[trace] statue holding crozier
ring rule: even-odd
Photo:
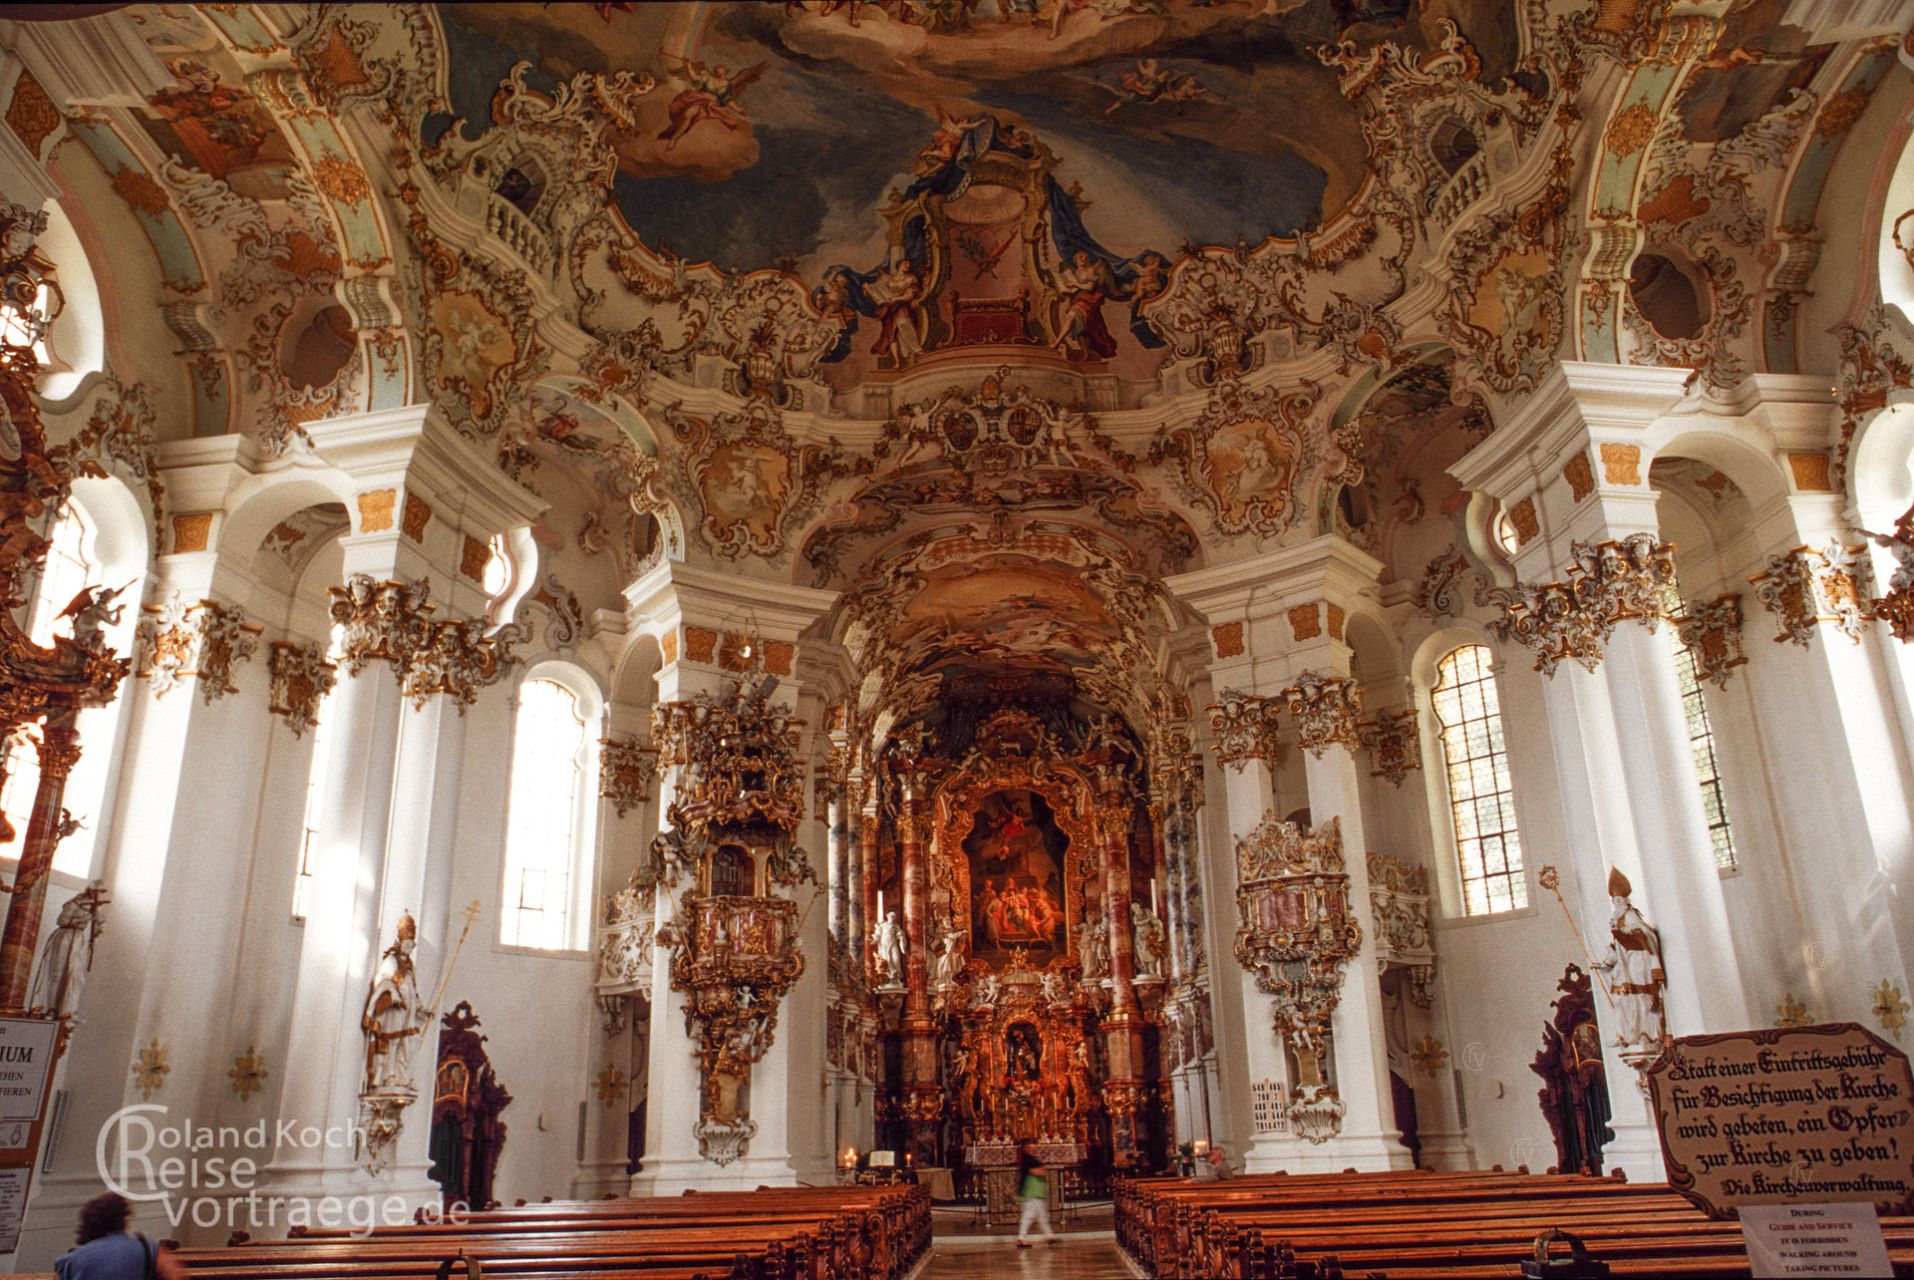
[[[1657,1051],[1667,1040],[1663,997],[1666,981],[1659,935],[1630,900],[1632,885],[1618,869],[1611,868],[1608,886],[1612,909],[1610,921],[1611,940],[1607,956],[1593,966],[1604,974],[1620,1024],[1616,1044],[1625,1051]]]

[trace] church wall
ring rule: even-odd
[[[1802,372],[1818,373],[1836,368],[1840,350],[1831,329],[1856,320],[1857,302],[1876,294],[1878,265],[1876,234],[1882,234],[1879,202],[1909,136],[1908,103],[1914,92],[1914,72],[1898,60],[1887,72],[1849,138],[1828,170],[1814,228],[1823,241],[1813,289],[1803,296],[1796,323]],[[1886,217],[1890,223],[1903,206],[1896,206]]]
[[[590,988],[592,968],[588,952],[545,953],[500,945],[501,894],[513,707],[513,699],[498,690],[468,710],[457,837],[458,851],[451,894],[454,916],[475,899],[482,913],[460,956],[444,997],[445,1010],[470,1000],[499,1082],[514,1098],[503,1114],[507,1135],[493,1193],[501,1203],[565,1195],[577,1168],[578,1112],[585,1093],[590,1039],[602,1034]]]
[[[1536,1097],[1541,1080],[1529,1070],[1565,965],[1588,966],[1557,903],[1534,879],[1542,865],[1553,864],[1563,873],[1563,893],[1575,903],[1574,868],[1562,854],[1565,817],[1557,801],[1549,726],[1544,714],[1542,680],[1519,647],[1497,645],[1498,687],[1528,883],[1527,908],[1474,919],[1461,914],[1452,865],[1455,854],[1447,826],[1436,827],[1435,945],[1438,961],[1436,1032],[1450,1051],[1450,1068],[1460,1085],[1467,1135],[1479,1167],[1528,1165],[1539,1172],[1556,1162],[1550,1132]],[[1425,693],[1425,773],[1442,765]],[[1431,805],[1431,822],[1447,822],[1447,813]]]

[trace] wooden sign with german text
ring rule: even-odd
[[[1816,1202],[1870,1202],[1883,1214],[1914,1210],[1914,1077],[1907,1055],[1859,1025],[1851,1023],[1676,1038],[1649,1070],[1647,1079],[1671,1186],[1715,1218],[1732,1217],[1740,1206]]]

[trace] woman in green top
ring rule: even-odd
[[[1030,1247],[1029,1233],[1033,1224],[1041,1226],[1046,1244],[1055,1244],[1057,1238],[1051,1226],[1048,1208],[1049,1186],[1049,1170],[1038,1160],[1028,1139],[1019,1146],[1018,1163],[1019,1198],[1021,1202],[1021,1213],[1017,1243],[1020,1248]]]

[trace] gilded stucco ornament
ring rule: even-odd
[[[1904,643],[1914,641],[1914,511],[1899,518],[1892,534],[1867,534],[1870,541],[1886,550],[1894,561],[1887,594],[1871,600],[1869,608],[1873,616],[1886,623],[1896,639]]]
[[[1688,601],[1684,612],[1674,619],[1678,638],[1694,656],[1698,678],[1725,688],[1732,671],[1748,662],[1742,651],[1743,612],[1739,593],[1730,593],[1711,601],[1696,599]]]
[[[1892,317],[1884,305],[1877,302],[1855,323],[1837,325],[1833,331],[1840,345],[1836,398],[1841,413],[1839,446],[1836,451],[1837,477],[1845,479],[1854,437],[1861,427],[1886,406],[1891,395],[1914,387],[1914,364],[1904,332],[1904,324]]]
[[[657,775],[659,752],[631,737],[608,737],[601,740],[599,797],[612,801],[621,819],[633,808],[642,809],[647,802],[651,783]]]
[[[1408,979],[1408,994],[1413,1003],[1425,1009],[1432,1006],[1436,964],[1430,925],[1430,899],[1427,868],[1389,855],[1370,853],[1367,857],[1372,912],[1376,933],[1379,970],[1386,971],[1393,966],[1404,970]]]
[[[1296,486],[1318,466],[1320,433],[1308,430],[1308,421],[1317,404],[1317,387],[1305,382],[1286,392],[1270,388],[1249,389],[1234,378],[1217,382],[1202,413],[1191,423],[1162,429],[1151,444],[1148,456],[1152,465],[1167,466],[1185,497],[1208,512],[1218,532],[1269,537],[1282,533],[1296,522],[1303,511]]]
[[[142,620],[138,629],[141,678],[149,680],[156,697],[163,697],[188,677],[197,677],[200,695],[208,705],[238,690],[232,683],[235,667],[251,659],[257,652],[261,627],[247,622],[242,610],[207,599],[188,604],[176,592],[165,604],[145,607],[150,617]]]
[[[1774,640],[1809,647],[1818,623],[1827,622],[1853,643],[1860,644],[1870,612],[1872,576],[1863,548],[1846,546],[1832,537],[1820,550],[1804,546],[1767,559],[1762,573],[1750,577],[1758,601],[1775,617],[1778,633]]]
[[[1418,714],[1415,708],[1409,707],[1396,711],[1379,713],[1375,720],[1356,724],[1356,739],[1371,756],[1373,766],[1371,776],[1383,777],[1393,785],[1400,786],[1408,771],[1421,769]]]
[[[488,633],[484,619],[448,619],[431,621],[419,647],[412,652],[401,679],[402,693],[421,709],[433,695],[448,695],[460,713],[476,702],[478,691],[504,679],[516,662],[511,647],[528,639],[530,628],[522,623],[509,624]]]
[[[1536,654],[1535,669],[1550,677],[1565,657],[1594,672],[1604,655],[1604,644],[1621,621],[1634,620],[1654,631],[1666,615],[1666,593],[1676,580],[1672,544],[1658,544],[1652,534],[1638,533],[1619,540],[1572,544],[1568,577],[1561,581],[1485,590],[1482,598],[1499,606],[1502,614],[1488,625],[1498,640],[1515,639]]]
[[[1240,772],[1249,759],[1258,759],[1273,767],[1280,758],[1279,717],[1283,702],[1277,697],[1266,697],[1227,689],[1222,693],[1220,702],[1206,707],[1214,734],[1213,749],[1219,762]]]
[[[516,661],[510,649],[529,638],[530,628],[526,623],[511,623],[488,632],[484,619],[434,618],[435,606],[429,603],[430,581],[377,580],[357,572],[341,587],[331,588],[330,617],[335,626],[343,627],[340,655],[348,673],[356,677],[374,660],[389,663],[405,697],[421,708],[434,694],[450,696],[460,714],[476,702],[478,691],[502,680]]]
[[[270,688],[270,711],[284,719],[296,739],[317,726],[320,707],[336,683],[337,667],[326,659],[326,650],[317,643],[282,642],[272,643],[269,660]]]
[[[1325,1073],[1330,1017],[1339,1002],[1346,964],[1356,955],[1363,935],[1350,904],[1339,819],[1312,829],[1279,820],[1272,811],[1236,845],[1239,922],[1233,951],[1237,960],[1255,979],[1259,989],[1273,996],[1275,1030],[1284,1037],[1297,1062],[1297,1082],[1288,1106],[1292,1126],[1311,1142],[1324,1142],[1339,1131],[1342,1105]]]
[[[676,480],[700,516],[699,533],[712,553],[728,561],[749,557],[778,558],[789,550],[788,540],[801,516],[815,509],[823,485],[833,472],[831,447],[796,443],[786,432],[776,405],[764,399],[751,399],[740,410],[703,417],[687,414],[675,403],[662,408],[659,416],[681,446]]]
[[[1282,694],[1290,716],[1297,726],[1299,745],[1320,760],[1330,745],[1341,744],[1353,748],[1358,742],[1357,722],[1361,709],[1361,689],[1354,679],[1304,671]]]

